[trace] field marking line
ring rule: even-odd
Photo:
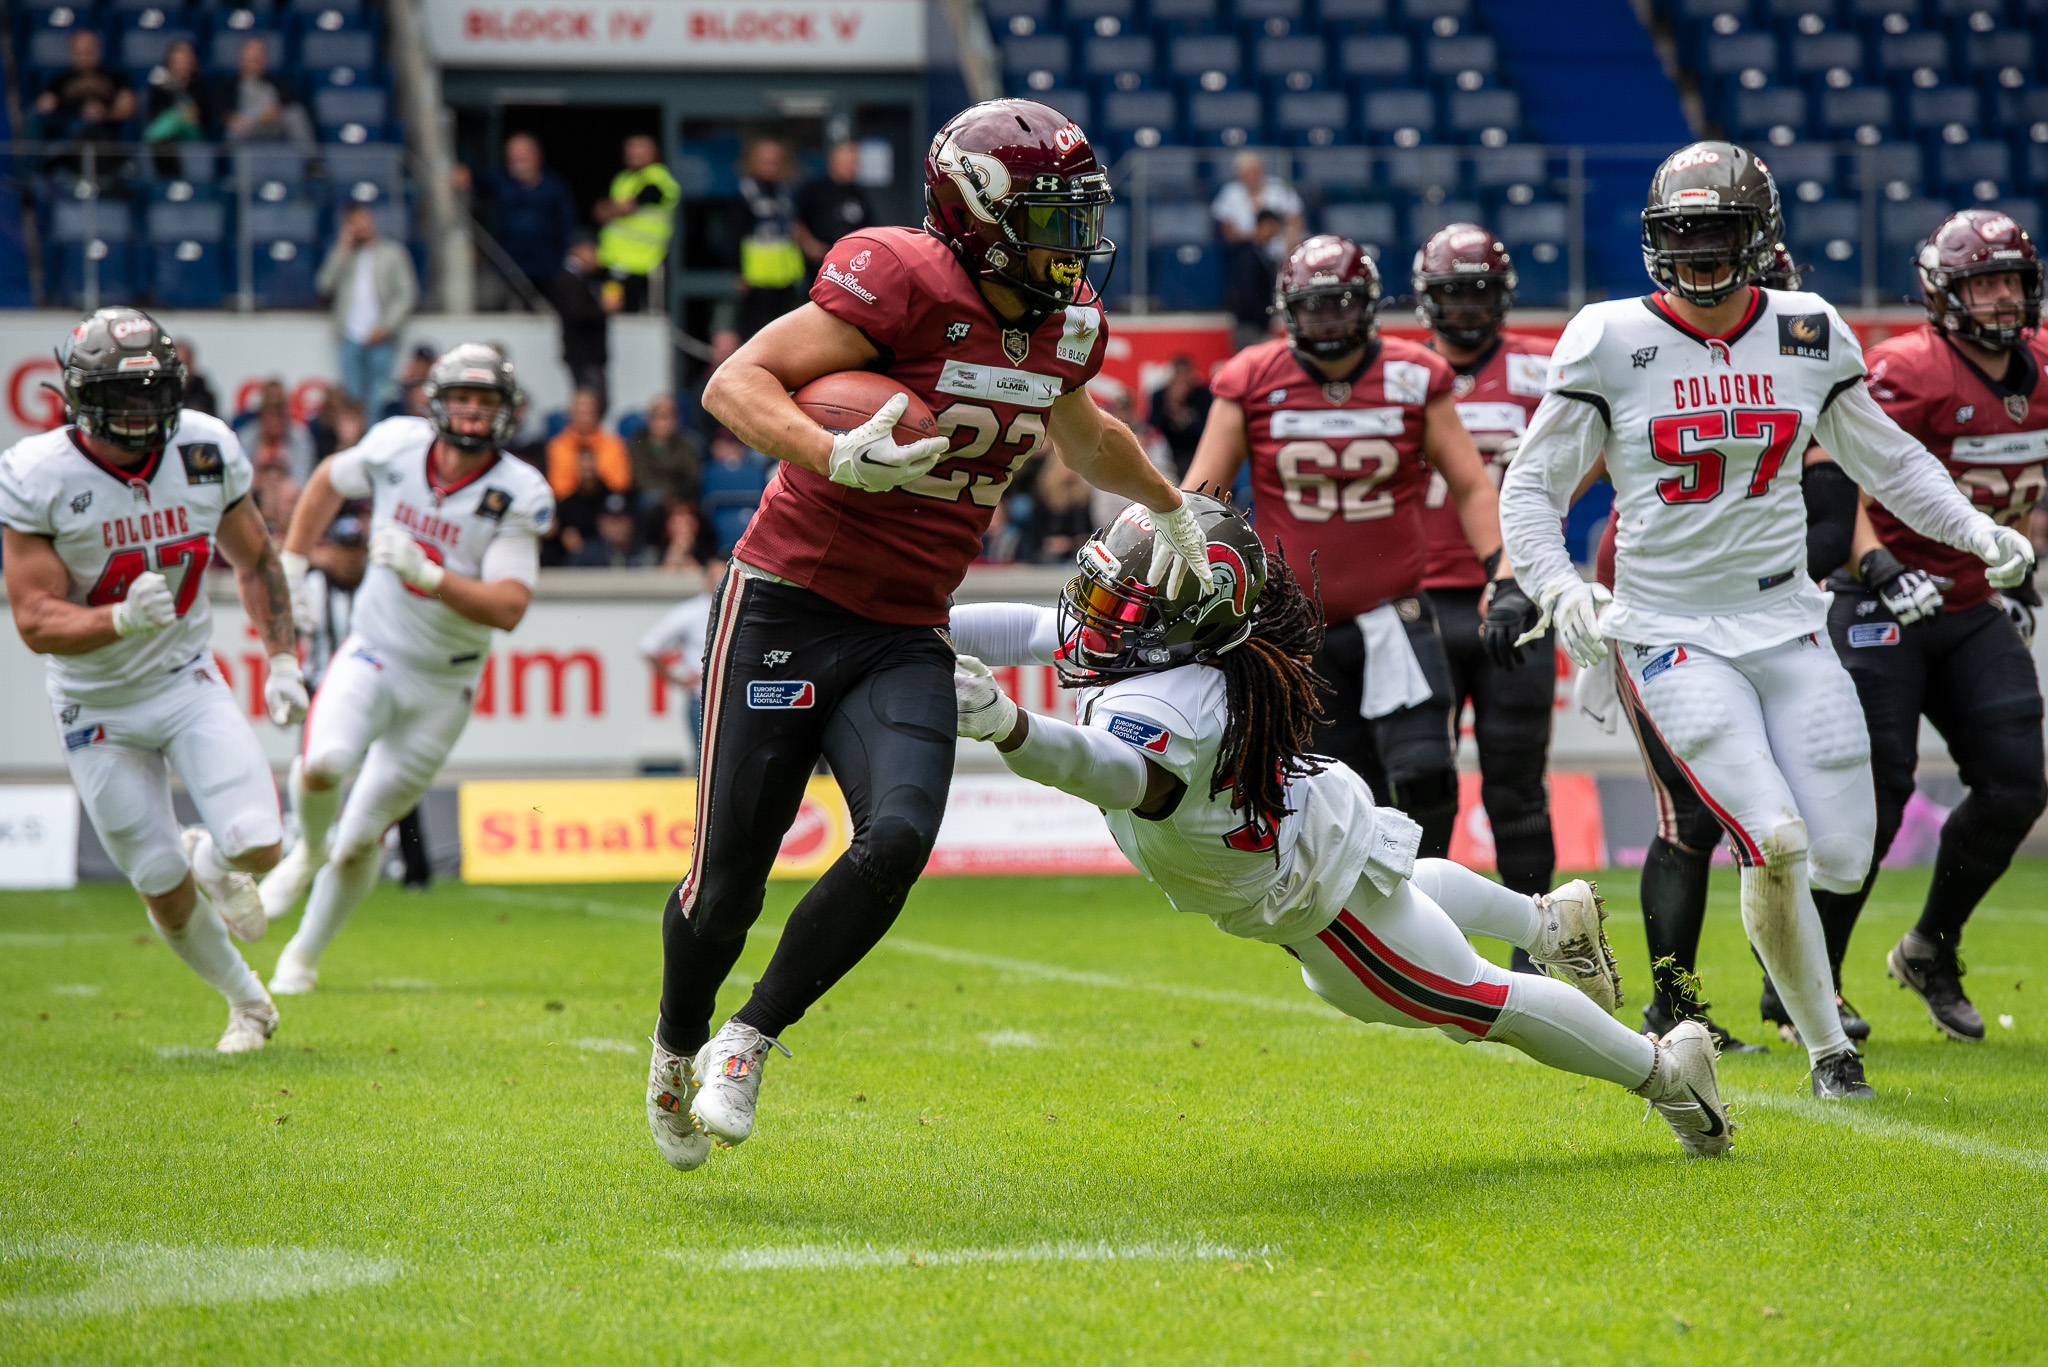
[[[1130,978],[993,955],[885,935],[878,947],[960,965],[987,968],[1032,978],[1114,990],[1147,992],[1194,1000],[1330,1019],[1350,1019],[1334,1008],[1313,1000],[1284,1000],[1233,991]]]
[[[99,985],[86,983],[69,983],[67,984],[51,984],[48,989],[51,994],[83,997],[99,995],[102,989]]]
[[[0,1315],[67,1317],[126,1313],[158,1306],[189,1306],[289,1299],[324,1292],[385,1284],[405,1271],[398,1259],[370,1257],[348,1251],[292,1247],[173,1246],[153,1243],[93,1241],[74,1237],[58,1237],[25,1243],[0,1244],[0,1259],[55,1258],[87,1266],[100,1274],[95,1282],[64,1293],[17,1296],[0,1302]]]
[[[1115,1245],[1107,1242],[1061,1241],[1011,1247],[938,1249],[829,1245],[770,1246],[706,1253],[683,1250],[668,1250],[670,1258],[707,1270],[731,1271],[867,1269],[897,1267],[943,1267],[1010,1263],[1152,1261],[1177,1262],[1210,1261],[1248,1262],[1256,1258],[1270,1258],[1281,1250],[1267,1245],[1249,1250],[1204,1242]]]
[[[587,1052],[604,1053],[640,1054],[646,1046],[623,1040],[598,1037],[582,1037],[566,1041],[573,1047]]]
[[[1847,1103],[1822,1103],[1803,1098],[1746,1089],[1726,1094],[1732,1099],[1825,1124],[1841,1126],[1878,1138],[1909,1140],[1976,1158],[2012,1165],[2034,1172],[2048,1172],[2048,1152],[2015,1147],[1888,1116],[1872,1114]]]
[[[981,1034],[979,1038],[988,1046],[1002,1048],[1023,1048],[1032,1049],[1050,1047],[1050,1042],[1039,1036],[1030,1032],[1008,1029]]]
[[[1972,919],[1983,919],[2048,924],[2048,910],[1981,905],[1972,912]],[[1923,908],[1921,903],[1888,899],[1872,898],[1865,905],[1885,910],[1918,914]]]

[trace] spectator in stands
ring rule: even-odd
[[[1037,546],[1037,558],[1043,563],[1058,563],[1070,560],[1095,527],[1090,505],[1093,491],[1088,483],[1061,460],[1056,450],[1048,450],[1038,473],[1031,539]]]
[[[492,229],[499,244],[535,289],[546,295],[551,278],[560,270],[576,232],[576,213],[571,195],[562,181],[545,167],[541,145],[532,135],[520,132],[505,139],[502,167],[489,172],[484,179]]]
[[[294,478],[280,459],[261,459],[256,461],[251,489],[253,499],[273,542],[281,542],[301,492],[302,483]]]
[[[665,548],[659,567],[665,572],[681,572],[703,568],[708,575],[710,563],[716,559],[715,551],[704,543],[706,530],[696,507],[691,503],[677,502],[669,507],[664,525]]]
[[[569,493],[558,498],[552,552],[548,543],[543,544],[543,564],[566,565],[583,552],[587,543],[596,537],[598,516],[606,499],[618,491],[609,489],[599,472],[597,456],[593,449],[586,447],[576,450],[572,472],[573,484]]]
[[[599,508],[595,523],[595,535],[585,538],[581,550],[568,558],[566,564],[572,567],[593,568],[649,568],[658,563],[657,553],[642,540],[633,498],[625,494],[611,493],[606,495]]]
[[[1234,158],[1235,178],[1220,189],[1212,201],[1211,211],[1225,240],[1233,244],[1255,237],[1258,211],[1266,208],[1281,216],[1287,230],[1269,243],[1266,249],[1276,267],[1304,235],[1304,206],[1298,194],[1284,182],[1269,177],[1261,154],[1245,150]]]
[[[114,174],[122,123],[136,115],[136,96],[127,75],[102,67],[103,49],[98,31],[80,26],[68,40],[69,67],[52,77],[35,101],[34,112],[40,117],[41,135],[47,141],[95,144],[95,175],[108,176]],[[52,163],[50,168],[72,174],[82,173],[82,161],[73,155]]]
[[[735,329],[743,342],[770,322],[805,302],[808,272],[804,253],[797,240],[798,221],[787,145],[774,138],[761,138],[748,146],[739,185],[740,267]]]
[[[209,381],[196,365],[196,349],[188,339],[177,339],[173,345],[185,368],[186,378],[181,404],[184,408],[214,416],[218,416],[219,404]]]
[[[317,459],[313,436],[306,426],[293,417],[287,392],[281,379],[274,377],[263,382],[255,408],[238,416],[233,425],[253,464],[260,468],[267,462],[277,464],[300,486],[309,477]]]
[[[1172,373],[1166,385],[1152,394],[1149,404],[1149,421],[1165,439],[1171,452],[1176,478],[1184,476],[1192,460],[1207,418],[1212,396],[1198,374],[1192,358],[1182,353],[1173,357]]]
[[[834,143],[827,154],[827,177],[806,182],[796,200],[795,234],[806,260],[808,275],[814,276],[831,244],[846,234],[875,224],[875,211],[863,187],[858,182],[859,146],[849,139]]]
[[[726,429],[719,429],[710,444],[711,459],[703,473],[700,502],[701,514],[709,523],[720,555],[729,555],[757,508],[767,482],[763,457],[745,446]]]
[[[345,390],[368,410],[376,408],[392,379],[398,335],[418,300],[418,287],[411,258],[403,246],[379,235],[375,210],[368,204],[352,203],[343,211],[338,239],[315,278],[320,293],[332,296],[332,320],[337,335],[341,380]]]
[[[167,48],[162,64],[151,72],[145,100],[143,141],[159,146],[191,141],[207,141],[217,133],[210,95],[200,78],[198,54],[192,42],[178,39]],[[176,176],[180,170],[175,153],[158,152],[156,160],[160,175]]]
[[[432,345],[420,344],[412,349],[398,375],[394,395],[377,412],[378,420],[401,416],[427,416],[422,388],[425,378],[438,354]]]
[[[571,243],[552,274],[543,280],[544,291],[559,317],[562,361],[569,372],[572,388],[594,390],[600,397],[600,412],[608,405],[609,318],[618,307],[616,288],[607,299],[606,281],[599,265],[596,240],[581,233]]]
[[[604,428],[602,399],[593,389],[576,389],[571,399],[568,424],[548,445],[548,475],[550,484],[559,500],[578,493],[586,455],[590,461],[590,468],[606,491],[628,493],[633,487],[632,469],[624,443],[616,434]]]
[[[270,71],[269,47],[264,37],[252,36],[242,42],[236,75],[224,80],[215,98],[215,107],[223,112],[223,124],[229,142],[288,142],[311,150],[314,139],[310,115],[295,88],[286,78]]]
[[[620,309],[631,314],[646,310],[650,273],[665,262],[681,192],[677,182],[660,160],[657,141],[650,134],[636,134],[625,138],[622,150],[624,168],[612,179],[607,198],[595,205],[594,215],[601,225],[598,256],[613,281],[621,286]]]
[[[1271,208],[1258,211],[1252,238],[1229,244],[1225,302],[1234,319],[1234,344],[1239,350],[1263,340],[1272,333],[1271,309],[1277,275],[1271,253],[1272,244],[1285,232],[1285,221]]]
[[[695,435],[680,426],[675,398],[661,394],[649,402],[645,425],[627,445],[634,484],[645,502],[693,502],[699,497],[703,452]]]
[[[325,459],[336,452],[349,449],[360,441],[368,425],[362,406],[338,387],[328,389],[310,427],[317,461]]]

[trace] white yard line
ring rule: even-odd
[[[788,1270],[825,1270],[964,1266],[1013,1263],[1153,1261],[1158,1262],[1226,1261],[1243,1262],[1269,1259],[1280,1251],[1270,1246],[1242,1249],[1206,1243],[1146,1243],[1119,1245],[1101,1242],[1062,1241],[1012,1247],[934,1249],[930,1248],[820,1245],[768,1246],[709,1253],[675,1250],[670,1255],[679,1261],[710,1270],[737,1271]]]
[[[958,965],[986,968],[1019,976],[1119,991],[1138,991],[1192,1000],[1329,1019],[1342,1019],[1342,1013],[1313,999],[1278,999],[1233,991],[1130,978],[987,954],[890,936],[883,939],[878,947]]]
[[[283,1247],[172,1246],[149,1243],[116,1243],[61,1237],[20,1244],[0,1245],[0,1260],[59,1259],[97,1271],[97,1279],[72,1291],[46,1295],[23,1295],[0,1301],[0,1315],[63,1317],[125,1314],[155,1306],[185,1306],[288,1299],[319,1293],[391,1282],[405,1270],[397,1259],[369,1257],[347,1251]]]
[[[2011,1146],[1871,1112],[1854,1103],[1820,1102],[1807,1098],[1746,1089],[1725,1093],[1730,1099],[1818,1122],[1849,1128],[1874,1138],[1906,1140],[2036,1172],[2048,1172],[2048,1152]]]

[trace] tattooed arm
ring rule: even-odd
[[[295,654],[296,640],[288,587],[278,554],[252,498],[242,498],[223,514],[216,535],[217,548],[235,571],[239,597],[268,654]]]

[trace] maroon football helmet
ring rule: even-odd
[[[1089,266],[1098,258],[1109,257],[1113,269],[1116,246],[1102,237],[1103,211],[1113,199],[1106,176],[1079,124],[1047,105],[1024,99],[998,99],[971,106],[939,129],[926,158],[927,231],[946,242],[971,276],[1007,286],[1039,309],[1055,310],[1081,299]],[[1054,252],[1045,279],[1034,279],[1027,256],[1033,248]]]
[[[1369,255],[1355,243],[1338,235],[1324,234],[1307,238],[1292,252],[1278,274],[1273,311],[1282,317],[1292,346],[1307,355],[1328,361],[1365,345],[1376,333],[1381,284],[1378,270]]]
[[[2026,333],[2038,327],[2043,294],[2041,260],[2027,232],[2010,217],[1994,209],[1965,209],[1945,220],[1919,249],[1917,261],[1926,312],[1936,327],[1992,349],[2003,350],[2019,344]],[[1988,314],[1973,309],[1964,297],[1965,279],[2009,273],[2018,276],[2020,299],[1991,307]]]
[[[1755,283],[1765,288],[1789,291],[1804,291],[1803,274],[1812,268],[1799,265],[1783,242],[1776,243],[1771,263],[1758,277]]]
[[[1518,279],[1509,253],[1490,231],[1477,224],[1457,221],[1437,230],[1417,252],[1411,272],[1419,320],[1453,347],[1475,351],[1487,345],[1503,324],[1513,301]]]

